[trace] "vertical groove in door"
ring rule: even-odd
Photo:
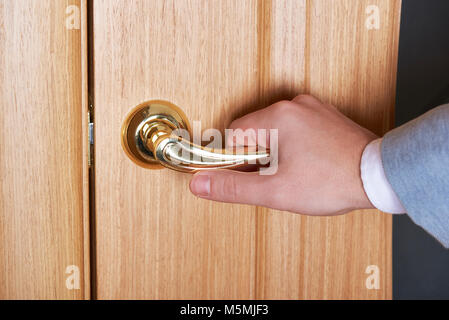
[[[257,7],[257,15],[258,18],[257,23],[258,57],[258,66],[259,86],[258,90],[259,104],[260,108],[269,104],[267,90],[268,79],[270,78],[271,52],[270,48],[271,44],[271,18],[272,0],[268,1],[264,0],[258,0]],[[263,236],[263,230],[260,230],[264,225],[263,221],[265,209],[256,206],[255,211],[255,270],[254,275],[255,279],[254,298],[258,299],[260,290],[263,291],[263,287],[259,289],[259,285],[264,283],[259,281],[259,269],[264,267],[263,259],[260,258],[260,252],[263,252],[263,248],[259,247],[264,245]]]
[[[305,0],[305,27],[304,50],[304,93],[309,94],[311,89],[310,86],[310,58],[311,54],[310,49],[311,45],[310,41],[311,37],[311,5],[311,0]]]
[[[97,299],[97,288],[96,265],[97,258],[96,243],[96,230],[95,207],[95,150],[94,145],[89,145],[90,151],[90,165],[88,178],[89,184],[89,222],[90,228],[89,232],[90,240],[89,246],[90,250],[90,298],[94,300]],[[88,75],[87,79],[88,101],[88,107],[90,114],[89,119],[91,123],[95,123],[95,110],[93,105],[95,96],[94,87],[94,48],[93,44],[94,38],[93,33],[94,27],[93,0],[85,0],[86,13],[85,16],[87,41],[85,42],[87,46],[86,54],[87,56],[87,65]],[[95,142],[95,126],[91,132],[92,136],[91,139]]]
[[[259,14],[261,27],[259,27],[260,49],[260,83],[259,87],[260,107],[264,107],[281,100],[290,100],[300,93],[304,93],[307,58],[305,52],[307,37],[305,24],[306,0],[299,0],[284,1],[272,0],[269,3],[262,1]],[[289,213],[281,213],[258,206],[256,224],[256,299],[279,298],[299,298],[298,291],[303,274],[304,259],[302,259],[303,249],[293,253],[286,251],[304,242],[304,225],[300,216]],[[284,230],[284,240],[273,232],[273,227]],[[276,253],[272,250],[273,242],[280,252]],[[287,273],[289,269],[296,269],[296,272]],[[285,282],[287,276],[291,277]],[[298,233],[297,239],[293,238]]]
[[[89,113],[89,95],[88,80],[89,76],[88,45],[89,40],[87,14],[88,16],[87,0],[80,0],[81,22],[81,72],[82,76],[81,81],[81,90],[82,108],[81,112],[82,118],[82,130],[83,148],[82,152],[83,156],[83,228],[84,253],[83,255],[84,275],[84,299],[87,300],[91,299],[91,270],[92,252],[90,247],[92,238],[90,234],[91,230],[90,225],[91,190],[89,160],[89,148],[90,148],[88,132],[89,121],[88,111]]]

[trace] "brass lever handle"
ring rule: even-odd
[[[143,167],[153,169],[158,169],[164,167],[183,172],[194,172],[202,170],[223,169],[234,169],[247,164],[266,164],[271,156],[269,150],[251,152],[246,149],[242,149],[237,152],[232,152],[224,149],[220,150],[210,149],[196,145],[174,133],[181,129],[190,131],[190,125],[184,113],[176,106],[168,102],[156,100],[147,102],[136,107],[127,117],[122,128],[122,144],[126,153],[134,162]]]

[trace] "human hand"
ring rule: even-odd
[[[236,120],[231,124],[230,129],[277,129],[279,150],[278,155],[278,169],[275,175],[264,175],[226,170],[198,172],[193,176],[190,186],[192,193],[202,198],[216,201],[256,205],[308,215],[337,215],[358,209],[373,208],[363,189],[360,173],[361,156],[366,145],[377,138],[376,135],[347,118],[333,106],[324,104],[312,96],[301,95],[290,101],[282,101]],[[250,145],[256,143],[265,147],[269,142],[268,136],[266,141],[249,141]]]

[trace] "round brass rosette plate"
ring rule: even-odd
[[[126,118],[122,127],[121,136],[122,134],[122,146],[125,152],[130,159],[137,164],[142,167],[150,169],[160,169],[165,168],[156,160],[152,151],[146,147],[142,137],[142,129],[145,124],[155,121],[160,121],[167,122],[176,129],[184,129],[190,132],[190,126],[186,116],[179,107],[169,102],[161,100],[153,100],[141,104],[133,109]]]

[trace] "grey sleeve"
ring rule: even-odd
[[[386,134],[382,142],[381,152],[383,164],[386,176],[411,219],[441,242],[445,247],[449,248],[449,104],[434,109],[420,117]]]

